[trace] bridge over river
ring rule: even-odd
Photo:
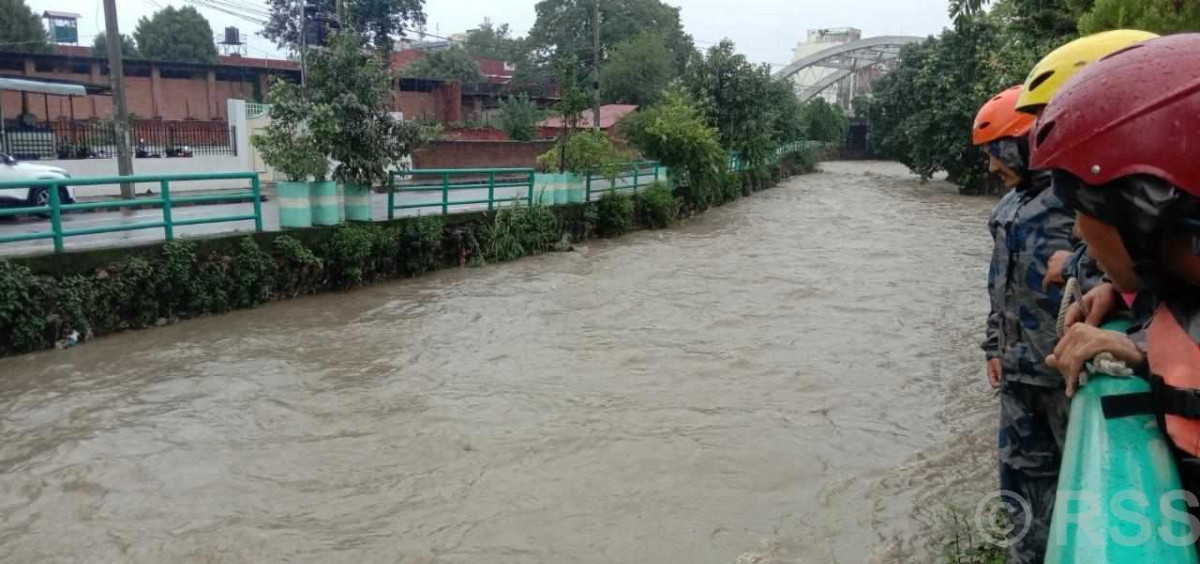
[[[981,352],[989,200],[965,198],[943,183],[919,184],[896,164],[836,163],[665,231],[646,232],[507,264],[459,270],[98,339],[80,347],[0,360],[0,560],[5,562],[622,563],[901,562],[920,550],[930,514],[993,486],[993,399],[985,387]]]

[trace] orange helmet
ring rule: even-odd
[[[973,144],[977,146],[984,145],[1002,138],[1011,137],[1025,137],[1033,126],[1036,118],[1032,115],[1016,111],[1016,104],[1022,90],[1022,86],[1014,86],[997,95],[984,104],[975,118],[973,130]]]

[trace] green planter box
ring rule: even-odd
[[[371,209],[371,192],[370,188],[352,184],[344,184],[344,203],[345,217],[347,221],[353,221],[368,222],[372,220]]]
[[[277,183],[276,188],[277,195],[276,200],[278,207],[280,228],[307,228],[313,226],[313,218],[311,206],[311,185],[307,182],[282,181]]]
[[[341,214],[337,191],[337,184],[333,181],[311,182],[311,196],[312,224],[322,226],[337,225],[341,223]]]
[[[566,201],[562,203],[584,203],[585,199],[585,179],[584,175],[576,174],[567,174],[564,184],[565,185]]]

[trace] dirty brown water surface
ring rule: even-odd
[[[506,264],[456,270],[104,338],[71,349],[0,360],[0,556],[3,562],[624,563],[929,562],[937,512],[952,504],[967,508],[995,482],[992,449],[996,407],[985,383],[980,342],[986,310],[987,212],[995,200],[960,196],[945,182],[919,183],[896,164],[831,162],[820,173],[801,177],[663,231],[645,232]]]

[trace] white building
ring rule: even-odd
[[[834,46],[860,40],[862,36],[861,30],[851,27],[834,28],[807,30],[807,41],[798,43],[793,51],[793,62]],[[832,68],[810,68],[797,73],[793,77],[797,91],[803,91],[814,85],[827,76],[837,71]],[[852,81],[844,81],[836,87],[827,88],[821,95],[829,104],[838,104],[840,100],[849,100],[853,87]]]

